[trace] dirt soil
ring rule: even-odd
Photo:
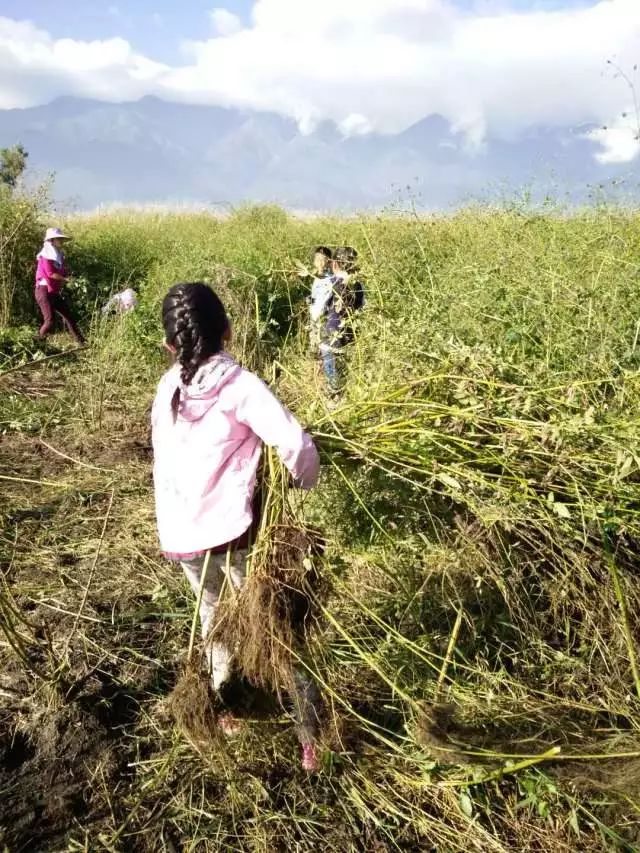
[[[144,489],[150,480],[149,449],[146,431],[143,425],[135,434],[126,433],[115,443],[97,432],[94,436],[54,434],[44,442],[37,436],[10,432],[0,437],[0,570],[0,605],[9,601],[27,649],[27,662],[17,659],[0,631],[0,850],[10,852],[66,849],[70,832],[74,838],[96,837],[104,820],[124,820],[116,805],[130,785],[134,771],[128,765],[140,757],[140,740],[132,737],[144,704],[171,690],[173,676],[171,660],[167,669],[153,659],[163,629],[159,620],[144,617],[150,601],[132,584],[121,590],[117,579],[104,570],[108,559],[117,560],[117,521],[108,529],[101,557],[83,609],[83,618],[74,630],[74,616],[80,610],[107,504],[106,486],[120,490],[137,477]],[[38,382],[32,375],[27,382],[16,373],[11,391],[38,397],[59,390],[60,382]],[[156,556],[145,532],[138,547],[150,561]],[[86,553],[76,553],[85,536],[91,541]],[[62,488],[48,488],[55,480]],[[7,618],[0,606],[0,620]]]
[[[58,849],[72,830],[90,830],[92,838],[111,809],[111,800],[125,793],[133,773],[128,764],[140,757],[140,741],[132,737],[144,702],[171,690],[173,672],[149,666],[137,668],[135,680],[131,680],[130,665],[89,669],[75,653],[72,671],[53,683],[29,680],[19,669],[4,672],[0,681],[0,840],[10,852]]]
[[[92,714],[73,706],[59,709],[48,716],[43,713],[28,735],[20,731],[5,732],[0,744],[0,789],[3,793],[3,820],[0,826],[0,840],[14,850],[41,850],[62,840],[77,818],[81,816],[83,824],[92,823],[97,816],[93,805],[94,785],[107,785],[115,780],[119,767],[114,748],[108,732]]]

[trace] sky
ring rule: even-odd
[[[640,75],[633,67],[640,62],[640,0],[226,0],[116,0],[99,4],[67,0],[0,0],[0,123],[3,109],[34,106],[67,94],[117,102],[152,95],[169,100],[276,111],[297,120],[303,132],[311,131],[321,120],[332,119],[346,135],[371,132],[395,133],[430,115],[439,114],[474,147],[482,146],[487,136],[511,138],[535,126],[571,128],[593,125],[594,155],[603,162],[630,162],[640,155],[640,121],[633,97],[640,99]]]

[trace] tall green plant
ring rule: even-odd
[[[33,193],[15,193],[6,187],[0,186],[0,327],[16,324],[29,318],[33,311],[33,301],[32,294],[35,257],[42,240],[43,215],[48,205],[48,186],[43,186]]]
[[[20,143],[11,147],[0,149],[0,183],[11,189],[15,189],[26,168],[28,155],[27,151]]]

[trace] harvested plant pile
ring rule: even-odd
[[[238,594],[229,593],[221,605],[219,617],[211,636],[236,649],[236,662],[239,669],[254,685],[279,692],[294,690],[293,670],[296,655],[301,653],[313,622],[318,618],[320,588],[326,583],[317,564],[318,546],[314,533],[286,514],[279,522],[271,521],[263,530],[252,559],[246,584]]]

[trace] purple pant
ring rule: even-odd
[[[43,322],[39,330],[39,336],[43,338],[52,331],[55,321],[55,313],[59,314],[63,321],[65,326],[76,342],[83,343],[84,339],[78,328],[69,308],[63,296],[59,293],[55,294],[49,293],[46,287],[42,286],[36,286],[35,291],[35,298],[43,317]]]

